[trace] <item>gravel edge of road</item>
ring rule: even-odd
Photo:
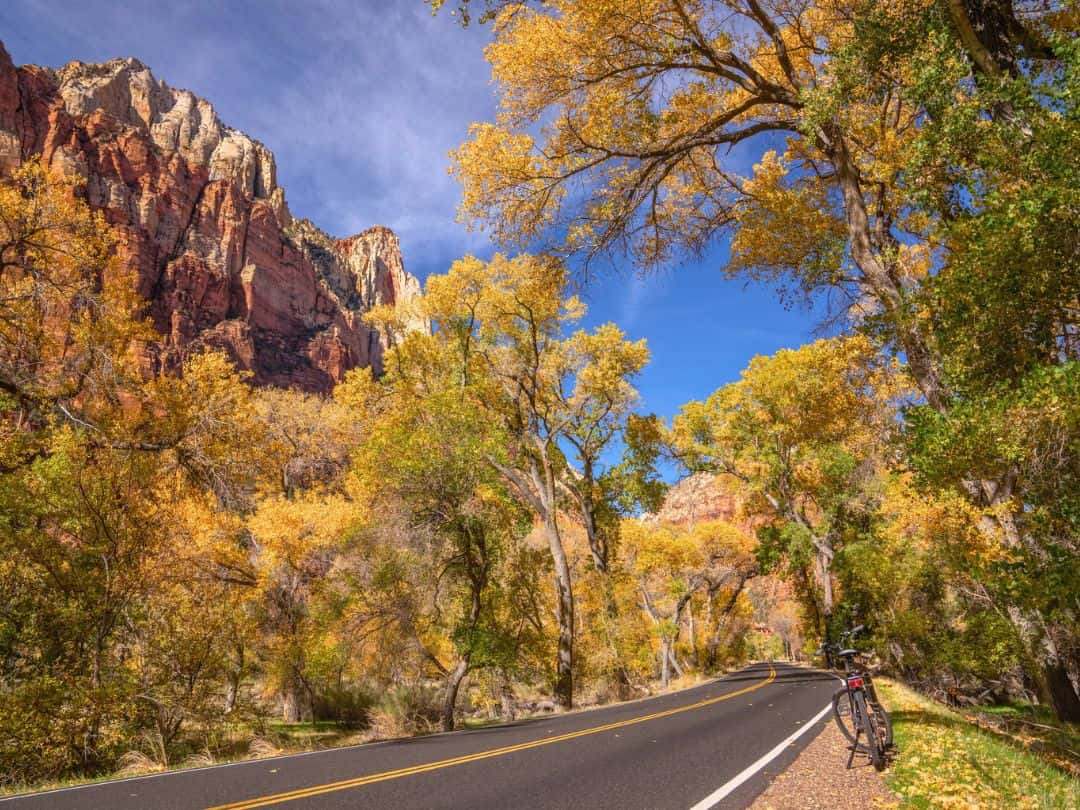
[[[900,800],[886,786],[881,774],[874,770],[866,758],[857,756],[850,770],[845,767],[849,755],[847,741],[833,722],[829,720],[821,731],[800,753],[791,765],[775,777],[750,806],[748,810],[791,810],[795,808],[810,810],[863,810],[867,808],[898,808]]]

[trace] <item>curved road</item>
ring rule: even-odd
[[[179,809],[250,810],[261,807],[303,810],[338,808],[623,808],[697,810],[746,807],[778,771],[787,766],[827,719],[823,711],[837,685],[832,675],[782,664],[758,664],[693,689],[590,711],[473,730],[114,781],[0,800],[0,810]]]

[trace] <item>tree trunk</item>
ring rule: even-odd
[[[700,669],[700,663],[697,639],[695,619],[692,602],[687,603],[688,628],[691,650],[690,660],[695,670]]]
[[[1059,660],[1044,664],[1043,672],[1049,697],[1059,721],[1080,722],[1080,699],[1064,665]]]
[[[290,723],[295,723],[301,721],[300,702],[295,688],[288,688],[282,692],[282,721]]]
[[[223,711],[224,714],[228,714],[235,710],[237,704],[239,691],[239,681],[230,674],[226,689]]]
[[[609,549],[604,531],[596,524],[596,506],[593,502],[592,489],[594,482],[594,473],[592,461],[586,458],[583,467],[582,476],[580,481],[570,483],[567,488],[575,497],[578,503],[580,515],[594,564],[599,573],[606,576],[609,572]]]
[[[714,606],[713,607],[714,595],[711,589],[707,594],[705,603],[706,607],[704,622],[705,642],[704,655],[701,662],[702,669],[708,672],[713,670],[716,665],[716,661],[717,645],[714,641],[714,632],[715,630],[713,622]]]
[[[458,663],[447,675],[446,680],[441,720],[442,731],[453,731],[455,726],[455,713],[457,697],[461,683],[469,671],[469,662],[468,657],[463,657]]]
[[[677,676],[681,678],[685,675],[683,668],[678,661],[675,651],[674,639],[669,646],[669,654],[672,668]]]
[[[1080,696],[1068,672],[1068,660],[1059,647],[1052,628],[1044,621],[1040,613],[1036,611],[1039,618],[1039,626],[1042,632],[1040,642],[1040,661],[1047,695],[1059,721],[1080,722]],[[1074,632],[1070,626],[1069,632]]]
[[[706,667],[711,670],[716,668],[718,664],[718,653],[721,634],[725,625],[725,621],[735,606],[751,574],[740,574],[738,582],[730,597],[722,609],[714,614],[712,602],[720,586],[719,582],[708,591],[709,620],[707,625],[709,634],[706,644]]]
[[[237,658],[235,666],[230,667],[227,677],[228,681],[225,699],[224,713],[228,714],[235,710],[240,697],[240,691],[244,673],[245,656],[243,644],[236,645]]]
[[[1056,644],[1041,622],[1041,617],[1016,607],[1009,607],[1007,612],[1029,659],[1028,669],[1034,668],[1034,679],[1041,693],[1041,699],[1053,706],[1058,720],[1080,722],[1080,700]]]
[[[282,719],[286,722],[298,723],[311,720],[312,712],[308,693],[298,676],[292,675],[282,690]]]
[[[572,708],[573,700],[574,603],[570,570],[554,513],[550,511],[545,517],[545,529],[554,566],[556,593],[556,617],[558,625],[558,640],[555,688],[555,699],[564,710]]]
[[[516,714],[513,691],[509,682],[504,680],[501,686],[500,693],[500,716],[504,719],[513,721],[516,717]]]
[[[895,238],[887,229],[876,229],[872,227],[856,162],[850,153],[839,127],[834,125],[824,128],[819,135],[819,144],[828,155],[836,171],[837,182],[842,194],[851,255],[862,276],[864,290],[872,294],[896,326],[898,343],[905,353],[912,377],[929,404],[939,411],[947,406],[947,394],[941,377],[940,359],[932,350],[919,322],[907,323],[903,316],[903,292],[892,267],[883,258],[883,252],[896,244],[880,244],[879,241],[895,242]]]
[[[830,561],[827,555],[822,552],[818,552],[818,558],[819,572],[821,580],[823,593],[823,608],[826,618],[826,623],[831,617],[833,612],[834,602],[834,596],[831,579]]]
[[[661,684],[663,688],[667,688],[670,684],[671,666],[671,644],[670,640],[666,638],[661,638]]]

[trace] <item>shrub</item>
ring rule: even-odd
[[[391,687],[382,694],[372,714],[372,729],[379,738],[386,738],[428,733],[438,728],[441,717],[441,690],[437,687],[418,683]]]
[[[316,697],[313,703],[313,715],[316,720],[328,720],[336,722],[341,727],[351,729],[364,729],[370,727],[372,710],[376,700],[369,690],[361,686],[334,687],[324,691]]]

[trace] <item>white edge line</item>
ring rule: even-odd
[[[690,810],[708,810],[739,787],[748,780],[766,765],[782,753],[789,745],[816,725],[831,709],[831,701],[821,711],[764,755],[711,794],[693,806]]]

